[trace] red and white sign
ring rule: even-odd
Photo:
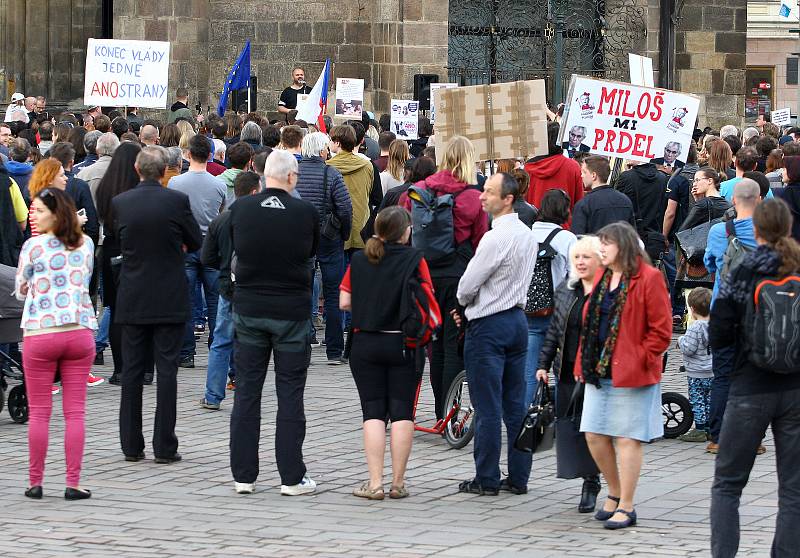
[[[570,141],[582,143],[590,152],[601,155],[639,161],[648,161],[665,157],[672,161],[676,158],[674,151],[678,151],[677,160],[685,162],[699,109],[700,99],[693,95],[667,90],[578,76],[573,76],[569,91],[566,110],[560,133],[560,139],[563,148],[568,150]],[[570,146],[575,149],[580,149],[580,145]]]

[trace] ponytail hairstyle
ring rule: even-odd
[[[54,215],[56,222],[52,234],[60,240],[68,250],[73,250],[83,245],[83,234],[77,218],[77,212],[76,207],[70,196],[64,192],[56,188],[49,187],[40,191],[36,196]]]
[[[411,218],[409,212],[404,208],[400,206],[389,206],[380,211],[377,215],[374,223],[375,233],[367,242],[365,248],[365,253],[369,262],[376,265],[381,261],[385,254],[385,243],[399,243],[402,239],[407,229],[411,224]]]
[[[753,224],[757,237],[761,239],[778,253],[781,259],[781,263],[778,274],[781,278],[800,271],[800,245],[790,236],[793,222],[792,214],[787,204],[781,199],[767,199],[756,206],[753,216]]]
[[[714,183],[714,188],[719,191],[722,179],[722,175],[714,168],[710,166],[701,167],[697,172],[703,173],[704,177],[712,179]],[[727,180],[727,174],[724,179]]]

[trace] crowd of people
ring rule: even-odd
[[[590,456],[590,465],[568,478],[584,478],[579,508],[614,530],[636,525],[635,494],[642,462],[642,445],[662,436],[661,379],[673,332],[678,334],[696,427],[681,439],[705,444],[717,457],[712,502],[713,555],[733,556],[738,544],[738,503],[768,425],[774,430],[781,501],[774,549],[779,556],[798,546],[792,525],[798,483],[791,464],[797,448],[798,377],[748,358],[756,309],[748,302],[760,280],[793,281],[800,261],[800,128],[698,129],[685,156],[677,143],[651,162],[612,161],[583,149],[581,127],[571,129],[569,142],[559,143],[560,123],[548,123],[548,154],[524,160],[477,161],[471,141],[453,136],[436,154],[431,123],[421,117],[421,138],[410,145],[390,132],[388,120],[364,111],[362,119],[318,125],[296,120],[295,99],[281,97],[281,120],[269,121],[258,113],[197,116],[189,109],[188,90],[179,89],[166,121],[92,106],[84,114],[48,114],[45,100],[15,95],[0,128],[0,263],[17,268],[17,296],[24,301],[22,357],[30,408],[29,498],[40,498],[53,395],[62,389],[66,427],[67,500],[92,496],[80,483],[86,388],[104,381],[90,372],[109,346],[114,364],[108,383],[121,386],[119,441],[126,461],[143,461],[142,402],[143,387],[156,382],[157,397],[152,447],[157,464],[181,461],[175,429],[178,367],[194,368],[196,347],[206,329],[209,354],[206,386],[199,405],[219,411],[228,391],[235,393],[230,426],[230,462],[236,493],[253,493],[258,475],[262,386],[272,357],[278,401],[275,450],[283,495],[308,494],[317,488],[302,459],[306,428],[303,396],[312,348],[324,345],[328,366],[350,365],[361,404],[368,479],[353,491],[358,498],[384,499],[384,451],[389,431],[392,469],[389,498],[406,498],[405,471],[412,447],[414,399],[427,359],[437,421],[445,421],[450,404],[444,398],[454,378],[465,368],[475,413],[474,476],[458,484],[459,491],[483,495],[527,493],[532,458],[513,444],[530,406],[551,380],[555,382],[556,412],[560,418],[582,406],[575,450]],[[428,345],[408,333],[415,310],[408,297],[423,299],[436,333]],[[508,436],[507,478],[499,472],[504,423]],[[702,237],[702,249],[687,251],[689,238]],[[603,475],[608,495],[596,511]],[[306,86],[296,68],[294,92]]]

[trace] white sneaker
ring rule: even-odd
[[[294,496],[313,493],[316,489],[316,484],[313,480],[306,476],[304,476],[301,482],[295,485],[290,486],[286,485],[281,485],[281,495]]]
[[[255,483],[246,483],[234,482],[234,487],[237,494],[250,494],[254,493],[255,489]]]

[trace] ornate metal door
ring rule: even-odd
[[[466,85],[526,79],[545,78],[548,82],[548,94],[552,99],[555,92],[563,87],[573,73],[628,80],[628,52],[642,51],[646,32],[646,5],[637,0],[460,0],[449,2],[448,68],[451,80]],[[554,83],[557,73],[561,76],[560,88]]]

